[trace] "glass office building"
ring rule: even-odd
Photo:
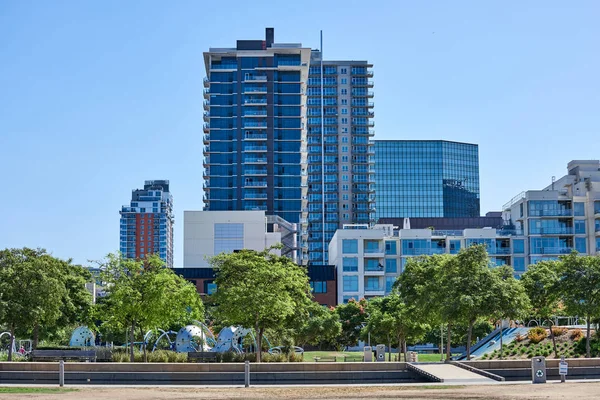
[[[274,44],[274,30],[267,27],[265,40],[238,40],[235,48],[211,48],[204,56],[207,77],[204,83],[204,186],[204,209],[209,211],[238,210],[264,210],[269,215],[277,215],[292,223],[300,223],[306,208],[306,87],[311,50],[298,44]]]
[[[301,231],[305,236],[304,245],[308,251],[308,262],[312,265],[326,265],[328,261],[328,245],[337,229],[346,224],[370,224],[374,217],[374,172],[373,143],[370,139],[373,134],[373,86],[371,65],[366,61],[322,61],[322,52],[313,50],[310,65],[308,82],[307,119],[308,134],[307,139],[308,160],[308,213],[307,226]]]
[[[475,217],[480,215],[478,145],[445,141],[375,140],[376,218],[437,217]]]

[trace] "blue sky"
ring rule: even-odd
[[[442,139],[479,143],[482,211],[495,210],[522,190],[540,188],[550,183],[551,175],[562,176],[570,159],[600,159],[600,26],[598,1],[418,1],[349,1],[255,2],[153,1],[52,1],[2,0],[0,8],[0,247],[44,247],[55,255],[82,263],[119,249],[119,206],[128,203],[131,190],[142,186],[145,179],[169,179],[176,204],[175,265],[183,263],[183,211],[202,208],[202,79],[205,75],[202,54],[209,47],[232,47],[237,39],[263,39],[265,26],[274,26],[276,42],[299,42],[317,49],[320,29],[324,30],[324,50],[327,59],[369,59],[375,66],[376,139]]]

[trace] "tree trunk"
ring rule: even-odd
[[[39,324],[36,322],[34,326],[33,335],[33,339],[32,350],[36,349],[38,347],[39,339]]]
[[[590,327],[591,323],[590,322],[591,318],[589,317],[590,316],[586,317],[586,325],[587,323],[586,332],[586,358],[591,358],[590,336]]]
[[[401,359],[400,359],[402,352],[402,339],[401,335],[398,335],[398,360],[400,363]],[[406,358],[404,360],[406,363]]]
[[[263,332],[263,328],[259,328],[258,330],[257,328],[257,342],[256,355],[256,359],[257,363],[261,363],[262,359],[262,342]]]
[[[130,361],[131,363],[135,362],[134,349],[135,328],[135,319],[132,323],[130,331]]]
[[[406,341],[403,337],[402,344],[403,351],[404,355],[404,359],[406,363],[408,361],[407,354],[407,348]]]
[[[469,321],[467,336],[466,350],[467,358],[468,362],[471,358],[471,354],[470,353],[471,349],[472,331],[472,330],[474,322],[473,320]]]
[[[10,340],[9,344],[8,361],[12,361],[13,352],[14,342],[15,342],[14,337],[14,332],[15,330],[14,325],[11,325],[10,330]]]
[[[501,318],[500,323],[500,360],[504,359],[503,358],[503,322]]]
[[[143,338],[142,347],[143,345],[143,357],[144,363],[146,363],[148,362],[147,355],[147,349],[146,336],[144,333],[142,328],[140,326],[140,332]]]
[[[556,345],[555,336],[552,329],[553,325],[553,323],[551,319],[549,319],[549,325],[550,335],[553,345],[554,357],[557,358],[558,358],[557,348]]]
[[[446,362],[449,362],[451,357],[451,333],[452,327],[451,323],[448,323],[447,337],[446,352]]]

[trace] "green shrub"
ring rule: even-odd
[[[547,333],[545,328],[540,327],[537,327],[530,329],[527,334],[527,336],[531,343],[537,344],[539,343],[547,337]]]
[[[289,354],[288,359],[289,362],[303,362],[304,360],[304,358],[303,353],[297,353],[293,352]]]
[[[552,327],[552,332],[555,337],[558,337],[563,335],[568,332],[568,329],[564,327]]]

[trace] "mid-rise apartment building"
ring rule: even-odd
[[[305,235],[305,249],[308,250],[309,263],[313,265],[327,265],[328,245],[337,229],[344,224],[357,223],[369,224],[374,222],[374,197],[375,187],[374,172],[373,143],[370,139],[373,134],[373,80],[372,64],[365,61],[331,61],[323,60],[321,51],[313,51],[309,68],[307,109],[308,145],[308,213],[307,228],[302,230]]]
[[[440,140],[375,140],[375,161],[376,219],[388,218],[425,217],[478,217],[480,213],[480,198],[478,145]]]
[[[553,182],[542,190],[531,190],[520,193],[504,205],[504,218],[517,229],[523,230],[527,238],[527,264],[533,264],[541,260],[553,260],[574,250],[583,254],[597,254],[600,250],[600,160],[574,160],[567,165],[568,174]]]
[[[173,226],[174,222],[173,203],[173,197],[169,191],[169,180],[149,180],[144,183],[144,188],[133,190],[129,206],[122,206],[120,213],[120,251],[125,258],[141,259],[150,254],[158,254],[169,268],[173,268]]]
[[[351,298],[370,298],[389,294],[396,279],[401,274],[408,259],[415,256],[441,254],[456,254],[463,248],[476,244],[485,244],[490,257],[490,265],[512,265],[517,277],[526,270],[525,238],[522,232],[517,230],[488,228],[453,231],[437,231],[429,229],[403,229],[395,230],[393,225],[375,225],[372,229],[365,225],[349,225],[337,231],[329,246],[331,264],[336,265],[338,288],[338,303],[346,302]]]

